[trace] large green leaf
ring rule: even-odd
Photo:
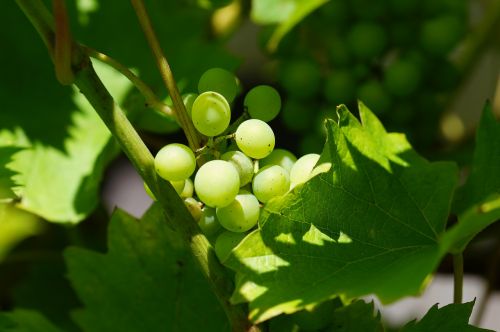
[[[476,144],[472,168],[470,175],[465,185],[458,190],[456,196],[453,206],[453,210],[458,214],[458,223],[450,230],[445,239],[453,252],[459,252],[463,251],[469,242],[481,231],[494,222],[500,220],[500,122],[496,120],[492,110],[491,104],[487,103],[484,109],[476,137]]]
[[[276,0],[272,1],[268,0],[253,0],[252,5],[251,16],[254,21],[259,24],[277,24],[277,25],[268,42],[267,46],[270,51],[274,51],[277,47],[283,37],[308,15],[321,6],[330,0]]]
[[[45,317],[41,314],[35,311],[31,310],[18,309],[12,312],[8,312],[4,313],[0,312],[0,330],[6,332],[64,332],[57,327]]]
[[[483,332],[492,331],[473,326],[468,323],[475,302],[469,302],[462,304],[450,304],[440,308],[439,309],[437,304],[433,306],[421,320],[417,322],[415,321],[409,323],[400,331],[403,332],[471,332]]]
[[[445,228],[452,195],[457,179],[457,167],[452,163],[441,162],[430,163],[418,155],[401,134],[387,133],[380,122],[364,105],[360,104],[361,124],[343,105],[339,109],[339,123],[329,120],[326,124],[328,137],[321,160],[331,163],[331,170],[316,177],[284,196],[273,200],[266,205],[260,220],[260,229],[247,236],[234,250],[224,264],[238,272],[238,287],[233,297],[233,302],[250,301],[250,319],[261,321],[285,312],[293,312],[313,303],[338,295],[353,297],[374,293],[384,302],[394,301],[404,296],[418,294],[426,278],[434,269],[446,251],[439,243]]]
[[[9,201],[16,197],[12,189],[16,184],[13,178],[16,173],[8,166],[12,161],[14,155],[22,149],[12,146],[7,147],[0,147],[0,201]]]
[[[177,235],[166,225],[160,206],[154,205],[140,222],[119,210],[114,213],[109,227],[108,240],[108,252],[104,254],[78,248],[70,248],[65,254],[69,271],[68,276],[85,307],[75,313],[74,318],[83,330],[96,332],[103,331],[207,331],[221,332],[229,330],[229,325],[222,309],[194,262],[190,253],[182,248]]]
[[[374,306],[373,302],[367,303],[361,300],[358,300],[347,306],[339,308],[334,312],[333,319],[334,322],[330,332],[356,332],[360,331],[381,332],[385,330],[381,322],[380,312],[374,315]]]

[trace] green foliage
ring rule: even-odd
[[[339,107],[339,124],[330,120],[327,125],[328,137],[321,161],[332,163],[331,172],[318,176],[281,198],[269,202],[260,221],[260,229],[252,233],[238,245],[224,263],[244,276],[239,282],[233,298],[233,302],[250,301],[250,318],[258,323],[284,312],[289,313],[339,294],[352,297],[374,293],[385,302],[391,302],[404,296],[417,294],[428,274],[432,273],[445,251],[440,245],[440,239],[444,231],[452,195],[457,179],[457,170],[455,164],[443,162],[430,163],[414,152],[403,135],[387,133],[378,120],[364,105],[360,104],[361,123],[343,107]]]
[[[41,314],[35,311],[31,310],[19,309],[9,313],[0,313],[0,330],[7,332],[64,332],[56,326],[45,317]]]
[[[458,224],[452,228],[446,238],[451,244],[453,252],[459,252],[463,251],[468,243],[481,231],[494,222],[500,220],[500,174],[499,170],[500,160],[500,122],[496,120],[491,108],[491,104],[487,103],[484,109],[483,113],[477,133],[473,164],[471,172],[464,186],[458,189],[455,198],[453,208],[454,212],[458,214]]]
[[[271,51],[276,50],[282,38],[309,14],[330,0],[310,0],[306,1],[296,0],[281,0],[277,1],[261,0],[252,0],[252,7],[251,16],[254,21],[260,24],[277,24],[277,27],[276,27],[267,43],[267,48]]]
[[[344,307],[339,308],[334,312],[333,319],[333,324],[329,332],[356,332],[360,331],[383,332],[384,328],[381,322],[380,312],[374,315],[374,306],[373,302],[369,303],[359,300]]]
[[[9,164],[11,163],[13,158],[17,152],[21,150],[20,148],[13,146],[6,146],[4,147],[0,147],[0,200],[4,200],[11,199],[15,198],[16,196],[12,189],[16,184],[14,180],[16,173],[9,168]]]
[[[167,225],[159,206],[153,205],[143,218],[139,221],[118,210],[114,213],[109,227],[108,240],[108,251],[104,254],[80,248],[70,248],[65,253],[68,269],[68,276],[84,306],[74,314],[74,318],[79,326],[86,331],[211,331],[217,332],[229,331],[229,327],[221,307],[197,268],[191,255],[183,246],[178,237]]]
[[[423,318],[419,322],[414,321],[407,324],[401,331],[402,332],[440,331],[441,332],[469,332],[492,331],[472,326],[468,322],[473,308],[474,302],[470,302],[462,304],[449,304],[439,309],[437,304],[433,306]]]

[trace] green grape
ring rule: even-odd
[[[260,212],[260,207],[257,198],[249,192],[245,191],[240,191],[233,202],[227,206],[215,209],[220,224],[226,229],[233,232],[245,232],[256,226]]]
[[[198,89],[200,94],[209,91],[213,91],[218,93],[225,97],[225,98],[229,103],[233,101],[239,90],[239,83],[237,78],[230,72],[224,69],[220,68],[212,68],[203,73],[203,74],[200,78],[198,85]]]
[[[186,180],[180,180],[178,181],[169,181],[179,196],[183,192],[186,182]]]
[[[283,167],[275,165],[271,165],[263,168],[255,175],[252,184],[253,192],[254,194],[260,202],[265,203],[274,197],[284,195],[290,188],[290,180],[289,173]]]
[[[330,21],[334,22],[338,25],[342,25],[342,23],[347,22],[350,18],[350,12],[349,7],[347,2],[343,0],[331,0],[326,3],[320,7],[320,15],[322,15],[321,23]]]
[[[248,112],[252,118],[257,119],[268,122],[275,118],[278,114],[281,108],[281,99],[279,94],[273,87],[265,85],[260,85],[250,90],[245,97],[244,101],[244,105]]]
[[[379,20],[383,18],[387,15],[388,9],[388,5],[386,0],[381,1],[367,0],[351,0],[347,2],[351,5],[352,10],[356,16],[363,20]],[[405,1],[407,0],[400,0]]]
[[[286,127],[296,132],[300,132],[308,130],[312,124],[314,118],[300,102],[293,100],[288,100],[284,105],[282,112],[281,118]]]
[[[194,185],[196,193],[199,199],[207,205],[211,207],[223,207],[229,205],[234,199],[238,193],[240,185],[238,173],[233,165],[227,161],[219,160],[213,160],[206,163],[200,167],[195,177]]]
[[[350,102],[355,99],[356,86],[356,82],[350,71],[346,70],[340,70],[338,71],[334,71],[327,79],[325,83],[324,90],[324,94],[327,100],[334,105],[342,104],[346,104]]]
[[[362,101],[373,111],[378,114],[383,113],[387,111],[391,105],[391,99],[389,95],[386,91],[384,87],[379,81],[375,80],[370,80],[358,86],[358,98]]]
[[[147,182],[143,182],[143,184],[145,191],[150,198],[154,201],[157,201],[156,197],[154,195],[149,187],[146,183]]]
[[[235,139],[239,149],[249,157],[257,159],[262,159],[271,153],[274,148],[275,142],[275,136],[270,126],[266,122],[256,119],[251,119],[243,122],[237,128],[235,135]]]
[[[185,105],[187,113],[188,113],[189,117],[191,117],[192,111],[192,107],[194,103],[194,102],[198,96],[198,94],[194,93],[189,93],[182,96],[184,105]]]
[[[183,188],[180,194],[179,195],[183,198],[188,198],[193,196],[194,190],[194,185],[191,179],[187,178],[184,182]]]
[[[282,85],[289,94],[294,97],[300,99],[306,99],[314,97],[320,88],[321,80],[321,72],[319,67],[314,61],[304,60],[293,60],[283,64],[283,66],[280,70],[280,77],[279,79]]]
[[[425,22],[424,23],[421,29],[420,36],[420,41],[423,48],[430,54],[438,56],[444,56],[450,52],[458,43],[464,32],[464,22],[457,16],[446,15],[446,16],[437,17]]]
[[[205,235],[209,236],[213,236],[217,234],[221,228],[218,220],[216,214],[216,209],[212,208],[208,206],[205,206],[202,211],[201,216],[198,222],[199,226]]]
[[[389,1],[390,5],[390,9],[392,13],[398,16],[415,16],[416,13],[418,13],[419,8],[421,4],[421,0],[391,0]],[[434,1],[436,0],[431,0]]]
[[[240,186],[243,186],[251,182],[254,172],[254,166],[252,161],[250,158],[240,151],[228,151],[221,156],[221,159],[229,162],[235,167],[238,172],[240,180]]]
[[[337,37],[327,40],[328,46],[327,44],[327,49],[331,63],[335,66],[344,66],[348,65],[351,61],[352,57],[349,51],[348,45],[347,45],[346,41]]]
[[[385,72],[384,82],[387,89],[393,95],[402,97],[407,96],[416,91],[420,83],[421,77],[421,71],[417,64],[409,60],[403,59],[399,59],[390,65]]]
[[[366,59],[368,60],[381,55],[385,48],[387,43],[387,37],[383,28],[375,23],[358,23],[348,32],[347,40],[349,47],[354,56],[360,59]]]
[[[220,93],[210,91],[202,93],[196,98],[192,106],[191,116],[195,127],[201,134],[211,137],[216,136],[224,132],[224,131],[228,126],[230,122],[231,114],[230,106],[224,97]]]
[[[159,150],[155,157],[154,163],[156,172],[165,180],[176,181],[184,180],[190,177],[193,173],[196,167],[195,155],[191,149],[185,145],[177,143],[173,143],[165,146]]]
[[[310,153],[312,154],[307,154],[299,158],[296,162],[292,168],[290,172],[290,180],[291,186],[290,184],[291,189],[300,184],[308,181],[312,176],[311,174],[314,168],[320,157],[320,154]]]
[[[259,166],[262,168],[266,166],[273,165],[277,165],[282,167],[289,172],[293,166],[297,159],[294,154],[287,150],[283,149],[274,149],[271,154],[264,158],[259,161]]]
[[[199,221],[202,215],[202,211],[200,203],[195,199],[191,197],[184,199],[184,203],[186,207],[195,221]]]
[[[228,231],[224,231],[216,239],[214,248],[217,256],[221,262],[225,261],[225,260],[229,255],[234,248],[245,238],[246,234],[244,233],[237,233]]]

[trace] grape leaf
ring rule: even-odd
[[[339,308],[334,312],[333,319],[334,322],[330,332],[355,332],[362,331],[381,332],[385,330],[381,322],[380,312],[374,315],[374,306],[373,302],[369,303],[359,300],[344,307]]]
[[[453,206],[453,210],[458,214],[458,222],[446,235],[444,241],[450,242],[451,252],[462,252],[470,241],[481,231],[494,222],[500,220],[500,122],[496,120],[492,110],[491,104],[487,103],[483,111],[483,113],[476,136],[476,144],[472,168],[471,172],[464,186],[458,189]]]
[[[439,243],[447,220],[452,194],[457,182],[457,167],[454,163],[440,162],[430,163],[418,155],[401,134],[387,133],[381,123],[364,105],[360,104],[361,124],[344,106],[338,107],[339,123],[327,119],[327,141],[320,162],[331,162],[331,170],[316,177],[285,195],[269,202],[265,207],[259,223],[260,228],[249,235],[234,249],[224,264],[238,272],[238,285],[232,300],[236,302],[249,301],[251,319],[260,322],[284,312],[289,313],[340,294],[351,298],[374,293],[386,304],[404,296],[418,294],[428,274],[432,272],[446,251]]]
[[[222,309],[196,266],[189,251],[183,248],[178,236],[167,226],[159,206],[154,205],[139,222],[118,209],[113,215],[108,231],[108,252],[103,254],[79,248],[70,248],[65,252],[69,278],[84,307],[73,315],[77,323],[84,331],[229,331],[229,326]]]
[[[6,332],[64,332],[57,327],[45,317],[36,311],[30,310],[18,309],[12,312],[0,312],[0,330]]]
[[[420,331],[432,332],[436,331],[443,332],[469,332],[492,331],[473,326],[468,323],[474,305],[474,301],[462,304],[450,304],[440,308],[439,309],[436,303],[419,322],[413,321],[404,326],[401,330],[401,332],[422,332]]]
[[[10,200],[16,197],[16,196],[12,189],[16,184],[13,178],[16,173],[9,168],[9,163],[10,164],[14,155],[21,150],[21,148],[11,146],[7,147],[0,147],[0,200]]]
[[[252,0],[251,18],[258,24],[278,24],[271,36],[268,42],[267,46],[270,51],[276,50],[282,38],[296,25],[308,15],[321,6],[330,0],[311,0],[307,1],[299,0],[280,0],[276,1],[262,0]]]

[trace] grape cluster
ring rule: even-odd
[[[185,200],[186,205],[202,230],[210,239],[218,235],[215,245],[217,254],[222,257],[249,231],[256,227],[262,206],[274,198],[285,194],[296,186],[307,181],[316,174],[329,170],[323,165],[316,166],[320,157],[318,154],[308,154],[298,159],[289,151],[282,149],[275,149],[275,134],[267,122],[278,116],[281,106],[281,99],[276,90],[269,86],[258,86],[249,91],[244,99],[245,111],[243,117],[235,122],[235,133],[230,133],[231,111],[230,104],[239,92],[238,81],[229,71],[214,67],[203,74],[198,85],[199,94],[189,94],[185,96],[184,103],[197,131],[207,137],[207,145],[195,153],[187,146],[177,143],[171,143],[160,149],[156,155],[154,164],[157,174],[162,178],[170,182],[179,195]],[[197,169],[197,160],[198,156],[208,160]],[[146,192],[155,199],[149,188],[145,185]]]
[[[300,143],[300,153],[319,151],[323,142],[321,120],[325,114],[335,115],[334,107],[339,104],[353,106],[358,98],[380,116],[387,126],[407,132],[417,144],[426,145],[433,139],[431,124],[436,123],[447,99],[458,83],[459,71],[449,58],[467,31],[467,1],[447,0],[331,0],[300,23],[281,43],[276,55],[278,61],[276,78],[287,97],[281,116],[284,125],[293,132],[304,134]],[[272,28],[263,29],[262,38],[264,44]]]

